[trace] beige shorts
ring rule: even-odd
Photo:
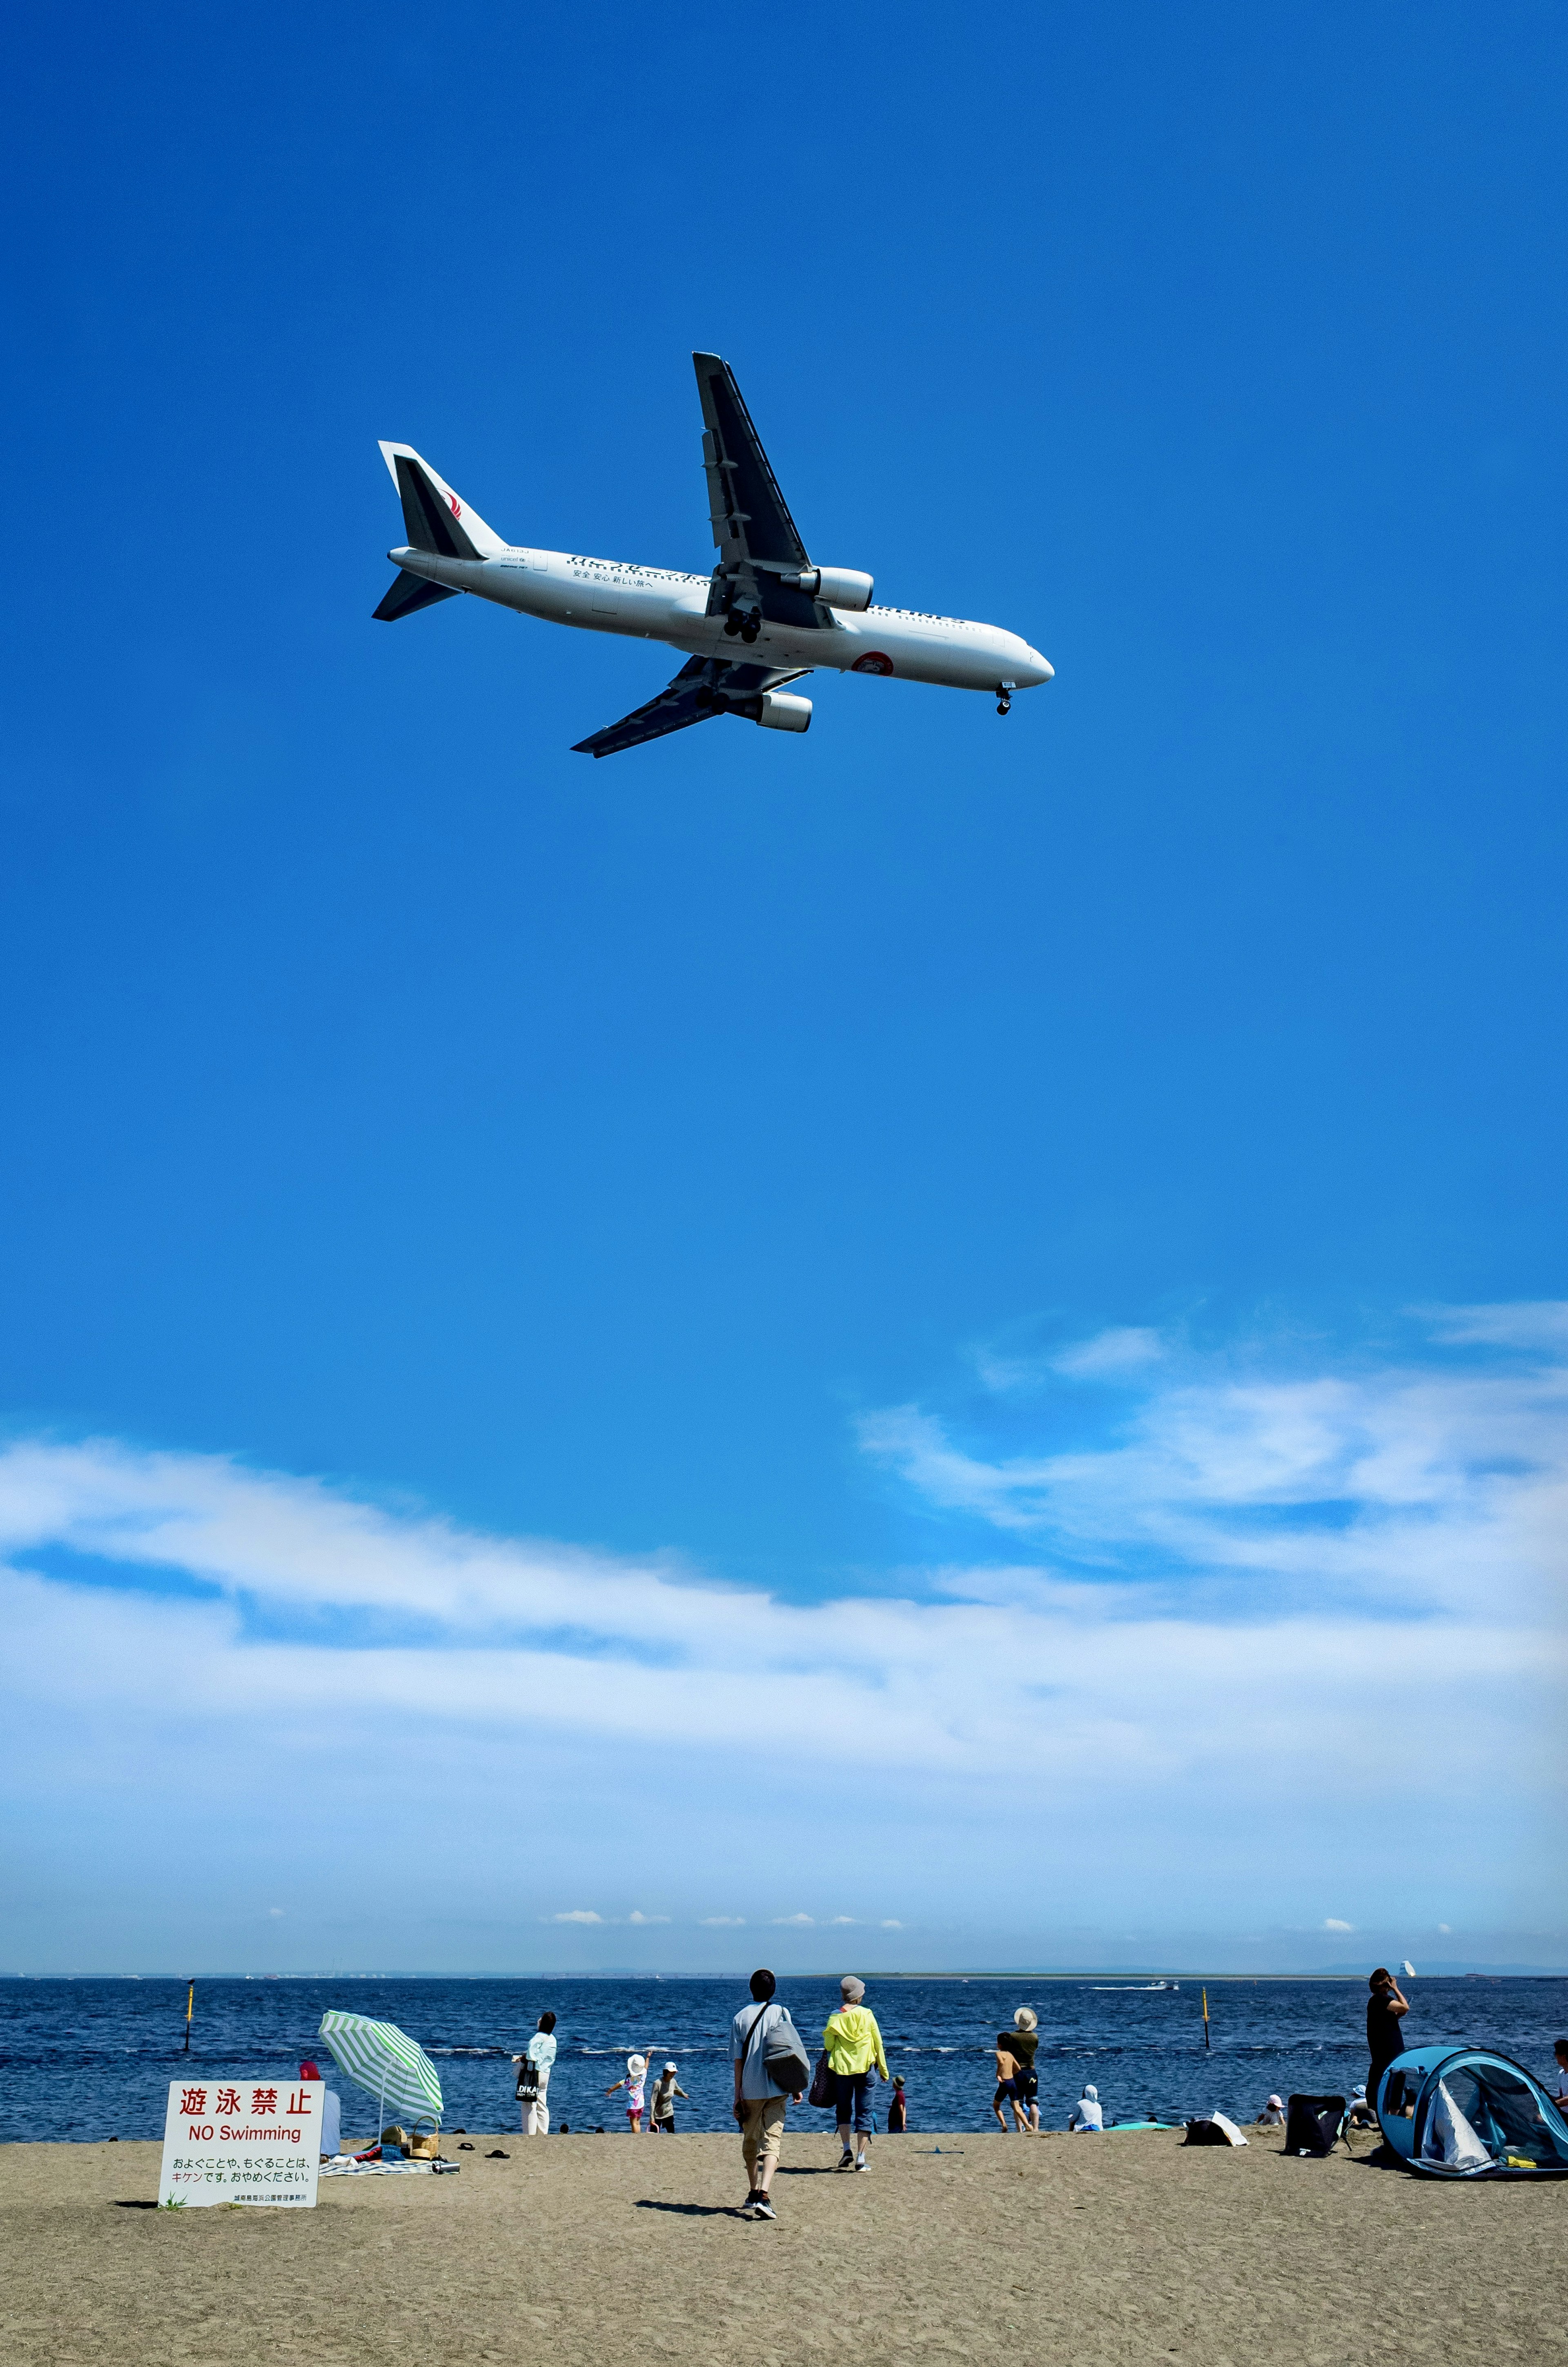
[[[744,2162],[749,2171],[754,2170],[760,2157],[765,2161],[776,2163],[779,2156],[788,2101],[783,2095],[766,2099],[744,2100],[745,2115],[742,2127]]]

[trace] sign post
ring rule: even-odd
[[[189,2079],[170,2082],[158,2199],[160,2206],[199,2207],[224,2203],[313,2207],[316,2202],[324,2084],[317,2080],[278,2084],[268,2079]]]

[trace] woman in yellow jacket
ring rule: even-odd
[[[865,1984],[855,1976],[845,1976],[841,1982],[842,2006],[824,2026],[824,2036],[829,2067],[834,2078],[838,2134],[843,2150],[837,2169],[864,2171],[869,2169],[868,2149],[870,2142],[871,2120],[868,2098],[873,2066],[884,2082],[889,2077],[882,2038],[874,2014],[863,2006]],[[857,2142],[852,2149],[851,2124]]]

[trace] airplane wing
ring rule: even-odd
[[[801,678],[811,669],[781,669],[693,656],[661,694],[617,723],[575,744],[574,751],[601,758],[727,712],[746,714],[748,706],[764,692]]]
[[[781,584],[778,571],[808,570],[811,562],[730,367],[719,356],[699,352],[693,355],[704,422],[703,447],[714,543],[720,553],[709,613],[722,613],[733,606],[757,610],[770,621],[804,629],[831,624],[831,618],[807,595]]]

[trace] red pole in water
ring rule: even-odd
[[[1202,2004],[1206,2051],[1210,2051],[1210,2021],[1206,1986],[1202,1991]]]

